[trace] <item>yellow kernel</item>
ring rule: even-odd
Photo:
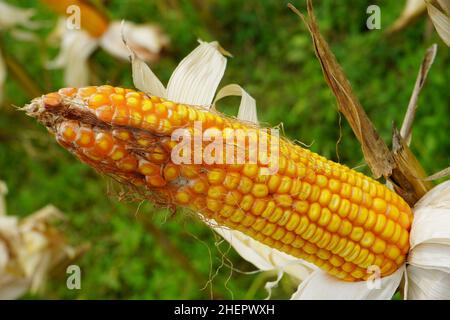
[[[329,232],[325,231],[323,234],[321,239],[317,242],[317,246],[320,246],[318,247],[323,248],[327,246],[331,238],[331,234]]]
[[[297,212],[304,214],[308,211],[309,205],[309,203],[305,201],[294,201],[293,205],[293,209]]]
[[[295,228],[295,233],[299,235],[300,235],[305,231],[309,224],[309,221],[307,217],[303,216],[300,219],[299,223],[296,229]]]
[[[375,236],[372,232],[368,231],[366,231],[363,236],[360,242],[360,244],[364,247],[369,248],[373,244],[375,240]]]
[[[364,224],[366,222],[369,212],[366,208],[361,206],[360,208],[359,206],[359,211],[357,216],[354,222],[355,224],[360,226]]]
[[[333,214],[330,222],[327,227],[327,229],[331,232],[335,232],[339,229],[341,222],[341,220],[338,215],[334,214]]]
[[[208,197],[215,199],[222,199],[227,193],[226,189],[222,186],[211,186],[208,191]]]
[[[266,219],[262,218],[257,218],[255,222],[251,227],[255,230],[258,231],[262,230],[266,223],[267,223]]]
[[[309,208],[308,212],[308,216],[310,220],[314,222],[318,220],[320,216],[321,210],[321,208],[319,204],[317,203],[313,203]]]
[[[235,207],[228,205],[224,205],[220,211],[219,212],[220,215],[226,217],[230,217],[235,211]]]
[[[394,245],[387,245],[386,249],[384,253],[386,256],[392,260],[396,260],[401,253],[399,249]]]
[[[279,206],[284,207],[289,207],[291,206],[293,201],[290,195],[284,194],[276,194],[275,196],[274,194],[274,199],[278,204]]]
[[[214,212],[219,212],[222,206],[221,202],[219,200],[211,198],[207,198],[206,202],[207,206],[208,209]]]
[[[382,253],[385,251],[386,247],[386,242],[378,238],[376,238],[373,245],[372,246],[372,251],[377,254]]]
[[[359,242],[362,238],[364,234],[364,229],[360,227],[354,227],[350,235],[350,239],[356,242]]]
[[[281,182],[281,177],[277,175],[273,175],[269,177],[268,186],[269,190],[271,193],[275,193],[277,190]]]
[[[339,193],[339,192],[341,188],[341,182],[338,180],[334,179],[330,179],[328,185],[329,189],[334,193]]]
[[[322,228],[318,227],[317,227],[315,232],[311,239],[309,240],[313,243],[316,243],[322,238],[324,231]]]
[[[226,174],[224,170],[220,169],[210,169],[207,174],[207,178],[209,182],[210,183],[214,185],[220,184],[224,181]]]
[[[347,183],[343,183],[342,185],[341,192],[341,196],[344,198],[349,199],[352,193],[352,186]]]
[[[258,184],[254,184],[252,190],[252,194],[256,197],[260,198],[265,197],[267,196],[269,191],[267,186],[265,184],[261,184],[257,183]]]
[[[267,203],[267,205],[265,209],[261,214],[261,217],[266,218],[270,217],[276,206],[275,202],[271,200]]]
[[[264,210],[265,209],[267,204],[267,200],[265,199],[256,199],[253,204],[252,208],[251,209],[252,214],[256,215],[260,215]]]
[[[319,199],[319,203],[323,206],[327,206],[329,203],[331,199],[331,192],[327,189],[323,189],[320,195]]]
[[[316,254],[320,259],[324,260],[328,260],[330,258],[331,254],[329,251],[323,249],[319,249]]]
[[[278,220],[278,225],[283,226],[286,224],[289,219],[289,218],[292,213],[292,211],[290,210],[285,210],[282,215],[279,221]]]
[[[287,193],[290,191],[292,184],[292,179],[286,176],[282,176],[280,184],[277,190],[278,193]]]
[[[292,214],[291,214],[287,223],[285,227],[286,227],[287,230],[291,231],[295,229],[300,221],[300,216],[298,214],[294,213]]]
[[[175,200],[179,203],[182,204],[188,204],[190,202],[191,198],[189,194],[185,191],[178,191],[175,196]]]
[[[411,225],[411,221],[410,216],[406,213],[404,212],[400,212],[400,216],[398,220],[398,222],[403,228],[408,229],[409,229],[410,225]]]
[[[346,218],[349,213],[351,208],[351,204],[349,200],[345,199],[342,199],[339,209],[338,208],[338,213],[341,218]]]
[[[312,188],[310,184],[306,182],[303,182],[302,185],[301,191],[299,195],[298,194],[298,199],[303,200],[309,199],[308,198],[310,194],[311,194]]]
[[[239,173],[234,172],[231,172],[227,173],[223,182],[223,184],[227,189],[231,190],[236,189],[239,184],[240,180],[240,176]]]
[[[373,229],[375,233],[381,233],[383,230],[386,224],[387,220],[385,215],[383,214],[377,214],[377,221]]]
[[[278,227],[274,233],[272,234],[272,238],[276,240],[280,240],[285,234],[286,232],[283,228],[279,227]]]
[[[94,109],[103,105],[106,105],[110,103],[108,96],[103,94],[94,94],[90,96],[89,101],[89,106]]]
[[[328,205],[328,207],[331,211],[336,212],[337,212],[340,205],[340,199],[339,195],[335,194],[334,193],[331,197],[331,199]]]
[[[352,187],[352,193],[351,198],[350,198],[352,202],[357,204],[361,204],[361,203],[363,199],[363,193],[361,189],[356,187]]]
[[[248,164],[248,163],[244,165],[242,171],[243,174],[249,177],[255,177],[258,173],[259,169],[257,164]]]
[[[243,219],[245,215],[245,212],[243,210],[239,209],[237,209],[230,218],[231,221],[237,223],[241,222]]]
[[[352,225],[348,220],[343,220],[338,231],[338,232],[341,236],[345,237],[351,233],[352,233],[353,226]]]
[[[333,265],[337,267],[341,266],[345,261],[340,257],[336,255],[332,255],[332,256],[329,260],[329,262]]]
[[[389,239],[394,234],[395,228],[395,222],[389,219],[385,227],[384,228],[383,232],[381,233],[381,237],[386,238],[384,239]]]
[[[397,243],[400,238],[402,229],[400,225],[396,223],[395,222],[394,232],[391,238],[391,242],[396,243]]]
[[[238,186],[238,190],[243,193],[245,194],[250,192],[252,188],[253,184],[252,180],[245,176],[242,176],[240,180],[240,182]]]
[[[318,248],[314,244],[306,242],[303,247],[303,249],[306,253],[311,254],[313,254],[317,252]]]
[[[332,214],[329,209],[325,208],[323,208],[320,213],[320,217],[318,221],[318,224],[322,226],[327,226],[329,223],[332,217]]]
[[[316,225],[311,223],[307,228],[303,234],[302,235],[303,239],[308,240],[313,236],[316,230]]]
[[[198,180],[194,180],[192,186],[192,190],[197,193],[201,194],[206,192],[208,187],[206,182],[201,179],[196,179]]]
[[[338,243],[340,239],[341,238],[337,235],[335,234],[334,233],[331,237],[330,241],[327,246],[326,249],[331,251],[332,250],[335,248]]]
[[[387,216],[395,221],[398,221],[398,219],[400,216],[400,212],[397,207],[392,205],[388,205],[386,214]]]
[[[242,210],[247,211],[251,208],[254,201],[254,199],[251,195],[247,194],[248,195],[244,195],[239,205]],[[209,192],[208,193],[209,195]]]
[[[375,225],[377,218],[377,216],[375,212],[369,209],[367,219],[364,224],[364,228],[366,229],[370,229]]]
[[[151,111],[153,107],[153,102],[150,100],[144,100],[142,103],[141,107],[142,111],[147,112]]]
[[[304,247],[302,246],[306,243],[301,237],[297,236],[296,238],[295,236],[295,240],[291,243],[291,246],[295,248],[299,248]]]
[[[171,181],[176,179],[178,177],[179,173],[178,167],[172,164],[169,164],[165,166],[164,169],[163,174],[164,172],[164,177],[167,181]]]
[[[283,214],[283,210],[282,209],[277,207],[273,212],[271,216],[270,216],[268,220],[273,223],[275,223],[281,218]]]
[[[262,230],[261,233],[264,235],[268,236],[272,235],[272,234],[275,230],[276,227],[275,224],[269,223],[268,222]]]
[[[319,187],[324,188],[327,186],[328,180],[324,175],[317,175],[316,179],[316,183]]]
[[[312,189],[309,199],[311,202],[315,202],[318,201],[319,197],[321,193],[321,189],[316,185],[314,185],[313,184]]]
[[[385,213],[387,209],[387,205],[385,200],[379,198],[375,198],[373,201],[373,207],[375,212],[384,214]]]
[[[295,237],[295,234],[291,232],[287,232],[281,240],[284,244],[290,244],[294,241]]]

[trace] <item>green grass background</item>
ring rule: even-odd
[[[276,278],[273,274],[262,273],[250,275],[231,271],[229,266],[246,271],[255,270],[224,244],[216,246],[217,240],[209,229],[181,212],[170,218],[168,211],[155,208],[145,202],[137,211],[138,204],[118,201],[108,188],[108,180],[74,158],[55,143],[42,126],[14,109],[11,105],[21,106],[32,99],[10,72],[5,88],[5,100],[0,108],[0,179],[5,180],[10,190],[7,200],[9,214],[24,216],[51,202],[63,211],[69,219],[62,227],[73,244],[90,243],[91,249],[77,262],[82,270],[82,290],[67,290],[65,275],[53,276],[44,292],[26,298],[110,299],[114,298],[173,299],[211,299],[211,288],[206,281],[211,278],[215,298],[265,298],[264,282]],[[312,150],[337,161],[336,144],[342,132],[339,148],[340,161],[351,167],[362,166],[364,162],[360,148],[344,118],[340,129],[336,103],[324,80],[308,34],[299,20],[286,6],[286,1],[212,0],[208,1],[164,0],[98,0],[92,2],[105,8],[110,18],[159,23],[171,38],[172,45],[161,61],[151,67],[165,83],[178,62],[196,46],[198,38],[209,41],[217,40],[235,56],[229,62],[222,84],[239,83],[257,100],[260,120],[272,126],[283,122],[286,136],[311,145]],[[414,84],[417,71],[426,48],[435,42],[439,45],[437,57],[419,101],[420,106],[414,128],[412,148],[429,174],[449,166],[450,144],[449,104],[450,94],[449,50],[434,32],[427,32],[427,20],[424,16],[400,34],[388,37],[384,32],[401,12],[405,1],[314,1],[321,30],[348,76],[358,97],[384,139],[390,144],[393,123],[400,125]],[[0,32],[0,47],[4,55],[15,59],[43,93],[63,88],[62,71],[45,69],[45,61],[55,56],[57,49],[46,44],[45,40],[57,18],[42,2],[30,0],[15,0],[6,2],[36,9],[36,19],[45,21],[43,28],[37,31],[42,41],[31,43],[16,40],[7,32]],[[130,67],[128,63],[115,59],[99,48],[91,58],[93,84],[109,83],[132,88]],[[366,30],[366,7],[377,3],[381,8],[381,30]],[[274,292],[273,297],[286,299],[292,291],[292,282],[285,278]],[[230,114],[236,114],[238,99],[230,99],[220,104],[221,109]],[[305,12],[305,1],[292,2]],[[366,165],[357,169],[369,174]]]

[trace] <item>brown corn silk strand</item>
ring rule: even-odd
[[[98,87],[66,88],[35,99],[24,108],[29,115],[35,117],[54,134],[58,143],[95,169],[145,192],[148,198],[161,204],[184,207],[200,213],[204,218],[215,220],[219,225],[237,230],[271,247],[314,264],[336,277],[348,281],[365,280],[371,275],[365,271],[371,265],[379,266],[382,277],[391,274],[403,264],[409,248],[409,234],[412,218],[411,209],[401,197],[378,182],[345,166],[328,160],[283,138],[278,138],[255,126],[204,108],[179,104],[132,90],[104,85]],[[250,139],[276,139],[279,144],[279,167],[276,174],[263,175],[261,169],[267,166],[267,162],[236,164],[209,164],[202,159],[198,164],[175,164],[170,156],[178,141],[172,141],[171,136],[175,129],[184,128],[195,136],[194,121],[200,121],[203,129],[216,128],[226,136],[231,130],[256,131],[256,136],[246,135],[245,161],[255,151],[250,148]],[[200,148],[202,155],[210,142],[202,141]],[[191,146],[191,161],[196,150]],[[268,149],[266,158],[270,156]]]

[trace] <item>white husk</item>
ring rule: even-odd
[[[238,113],[237,118],[241,120],[251,122],[256,124],[258,123],[256,103],[255,99],[246,92],[243,88],[236,84],[230,84],[220,89],[216,96],[213,104],[215,105],[217,101],[229,96],[242,96],[241,100]]]
[[[51,225],[51,221],[63,218],[62,214],[53,206],[47,206],[40,210],[20,220],[14,216],[6,216],[6,210],[1,208],[1,204],[4,204],[4,196],[6,192],[5,184],[0,180],[0,300],[7,299],[17,299],[29,290],[34,293],[43,288],[47,277],[52,268],[60,263],[67,261],[73,258],[75,253],[74,249],[66,244],[61,233],[54,229]]]
[[[407,279],[404,296],[410,299],[450,299],[450,181],[447,181],[437,186],[427,193],[416,205],[414,209],[414,218],[411,231],[410,241],[411,247],[408,258]]]
[[[207,43],[201,41],[199,46],[180,62],[170,78],[167,87],[167,98],[172,101],[193,105],[204,106],[209,106],[213,100],[216,91],[225,71],[227,60],[219,51],[219,46],[217,42]]]
[[[130,55],[127,46],[131,47],[135,51],[137,51],[140,58],[134,59],[133,68],[140,64],[139,68],[144,68],[144,63],[141,59],[148,61],[155,61],[159,56],[162,49],[168,45],[169,41],[166,35],[156,25],[139,25],[126,21],[121,22],[117,21],[111,22],[106,32],[99,38],[95,38],[91,36],[85,30],[68,29],[63,19],[61,19],[49,38],[49,41],[54,42],[56,38],[61,41],[61,48],[57,57],[46,65],[50,68],[64,68],[64,81],[66,86],[79,87],[89,85],[90,70],[88,64],[89,58],[92,54],[99,46],[112,55],[121,59],[128,59]],[[136,88],[141,89],[145,84],[140,84],[139,79],[138,72],[133,72],[137,84]],[[123,32],[125,28],[127,39],[127,45],[123,43]],[[136,56],[135,52],[132,57]]]
[[[34,14],[34,9],[24,9],[10,5],[0,0],[0,29],[4,29],[11,28],[18,26],[30,28],[38,27],[36,23],[31,21],[31,19]]]
[[[62,39],[61,50],[56,58],[47,64],[47,68],[64,68],[64,82],[67,86],[76,87],[81,87],[89,84],[89,69],[88,60],[91,54],[94,52],[98,45],[98,41],[83,30],[71,30],[65,29]]]
[[[292,295],[291,299],[298,300],[384,300],[391,299],[401,281],[404,271],[403,266],[391,275],[379,279],[379,290],[375,286],[370,288],[368,282],[364,281],[354,282],[349,282],[341,280],[328,274],[322,270],[318,270],[313,273],[304,281],[300,284],[296,292]]]
[[[122,32],[124,28],[127,36],[127,45],[130,46],[139,58],[145,61],[150,62],[154,61],[158,59],[162,50],[169,44],[169,39],[161,30],[158,26],[150,24],[140,25],[126,21],[124,22],[114,21],[109,25],[107,30],[100,40],[100,46],[112,55],[125,60],[128,59],[129,53],[128,49],[122,40]]]

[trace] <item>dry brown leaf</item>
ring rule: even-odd
[[[394,161],[392,155],[384,141],[380,137],[361,105],[359,101],[353,92],[350,84],[327,43],[321,35],[315,18],[312,5],[311,0],[307,0],[308,18],[304,17],[292,4],[288,4],[289,8],[295,12],[304,22],[307,26],[311,35],[317,56],[321,64],[324,76],[335,96],[340,110],[346,118],[360,143],[365,159],[376,179],[382,176],[387,177],[391,175],[394,165]]]

